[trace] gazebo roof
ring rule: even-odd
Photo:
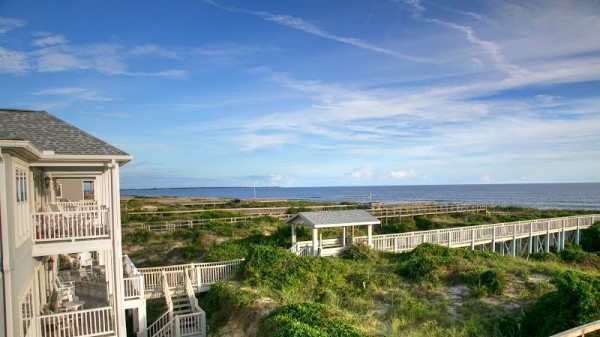
[[[369,225],[380,224],[379,220],[364,210],[341,210],[339,211],[326,211],[304,212],[298,213],[286,221],[286,223],[303,225],[318,229],[323,228],[345,227],[352,226]]]

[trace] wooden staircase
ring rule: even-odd
[[[193,313],[193,310],[188,297],[187,294],[183,293],[185,294],[173,294],[172,293],[171,298],[173,305],[173,315],[178,315],[189,314]]]

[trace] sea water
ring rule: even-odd
[[[555,184],[489,184],[467,185],[433,185],[411,186],[356,186],[334,187],[241,187],[221,188],[211,187],[189,188],[141,189],[125,189],[121,191],[121,195],[150,196],[227,197],[237,199],[270,198],[282,198],[290,200],[327,201],[338,203],[345,201],[352,202],[365,202],[369,201],[390,203],[412,201],[432,201],[440,203],[481,203],[493,206],[514,206],[531,207],[543,209],[582,209],[591,210],[600,209],[600,183],[559,183]]]

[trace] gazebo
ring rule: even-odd
[[[291,224],[292,236],[292,245],[301,248],[309,246],[310,242],[301,242],[305,245],[301,247],[296,237],[296,231],[298,226],[307,226],[312,228],[312,238],[311,253],[316,256],[337,255],[341,250],[345,248],[348,235],[347,231],[348,227],[361,226],[367,226],[367,245],[372,246],[372,231],[373,225],[380,224],[379,220],[364,210],[342,210],[338,211],[326,211],[304,212],[298,213],[285,222]],[[343,228],[343,236],[340,244],[339,239],[329,240],[321,240],[319,236],[319,230],[327,228],[339,228]]]

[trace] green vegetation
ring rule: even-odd
[[[171,232],[155,233],[139,228],[124,228],[123,248],[139,266],[163,265],[196,261],[220,261],[246,257],[233,281],[213,285],[210,292],[199,295],[200,305],[207,313],[211,335],[219,336],[219,331],[235,328],[250,336],[445,336],[545,336],[600,318],[600,259],[598,255],[600,238],[600,222],[582,235],[582,248],[568,243],[560,253],[537,253],[525,258],[504,257],[494,253],[447,248],[427,243],[410,252],[399,254],[377,252],[365,245],[351,246],[338,258],[300,257],[288,252],[291,234],[289,226],[278,219],[266,216],[238,223],[219,220],[227,215],[216,208],[209,213],[213,220],[204,225]],[[489,214],[460,214],[425,216],[386,221],[375,229],[375,234],[473,225],[579,214],[586,212],[509,208],[493,208]],[[300,240],[309,240],[309,232],[301,226],[297,234]],[[338,230],[323,231],[323,238],[341,236]],[[302,210],[305,205],[290,205],[290,214]]]

